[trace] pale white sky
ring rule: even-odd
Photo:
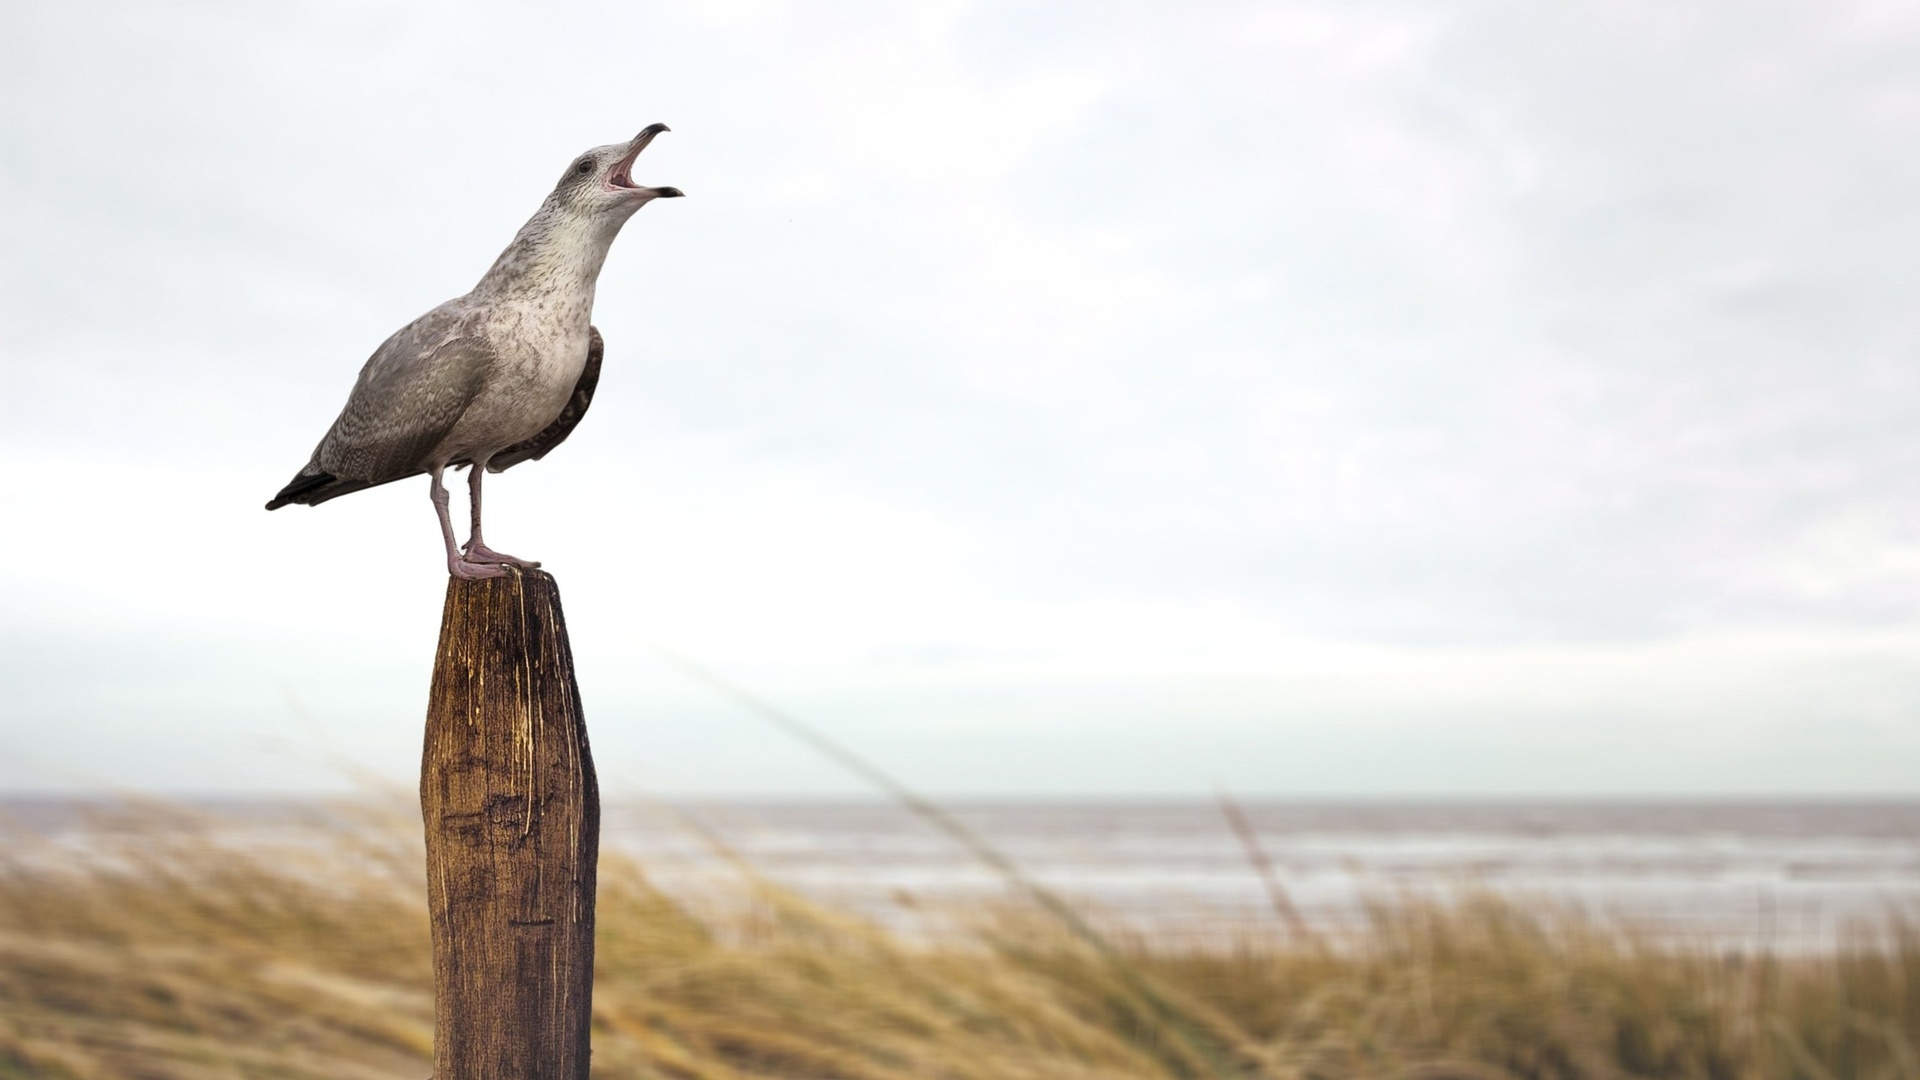
[[[631,221],[600,282],[608,367],[591,415],[566,447],[489,484],[489,540],[546,562],[562,582],[604,786],[676,793],[831,793],[858,785],[658,661],[655,644],[699,658],[931,792],[1326,794],[1920,793],[1920,114],[1920,9],[1909,3],[631,4],[144,4],[18,1],[0,9],[0,791],[103,786],[176,791],[306,790],[413,772],[444,572],[424,479],[270,516],[259,507],[307,457],[370,350],[399,324],[471,286],[576,152],[666,121],[637,178],[689,192]]]

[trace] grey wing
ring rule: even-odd
[[[342,412],[316,448],[308,465],[268,505],[269,510],[290,502],[313,504],[347,493],[421,473],[434,464],[429,458],[476,396],[495,357],[485,341],[466,331],[460,319],[438,308],[390,337],[365,364]]]
[[[587,360],[570,398],[558,417],[537,435],[508,447],[492,457],[487,466],[488,472],[499,472],[527,460],[538,460],[567,438],[584,416],[591,403],[600,373],[604,347],[602,337],[597,328],[589,327],[590,336]]]

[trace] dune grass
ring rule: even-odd
[[[750,878],[726,911],[691,910],[651,886],[643,868],[610,853],[602,866],[593,1057],[595,1077],[1023,1080],[1029,1078],[1742,1078],[1920,1080],[1920,933],[1895,920],[1819,954],[1752,958],[1661,944],[1565,911],[1525,909],[1487,896],[1381,902],[1363,926],[1318,938],[1254,931],[1235,945],[1174,947],[1111,928],[1091,939],[1039,905],[1012,904],[968,915],[969,931],[940,944],[913,943]],[[430,970],[416,822],[337,825],[309,842],[248,852],[221,845],[176,821],[100,831],[84,848],[61,850],[15,836],[0,867],[0,1078],[407,1078],[428,1075],[431,1034]]]

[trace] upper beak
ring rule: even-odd
[[[648,126],[636,135],[629,148],[628,158],[629,162],[652,141],[654,137],[661,133],[671,131],[665,123],[655,123]]]

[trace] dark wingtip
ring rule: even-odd
[[[266,504],[266,509],[270,511],[292,503],[311,503],[313,495],[322,494],[321,489],[336,482],[337,477],[326,472],[308,473],[304,472],[299,474]],[[322,495],[322,501],[330,495]]]

